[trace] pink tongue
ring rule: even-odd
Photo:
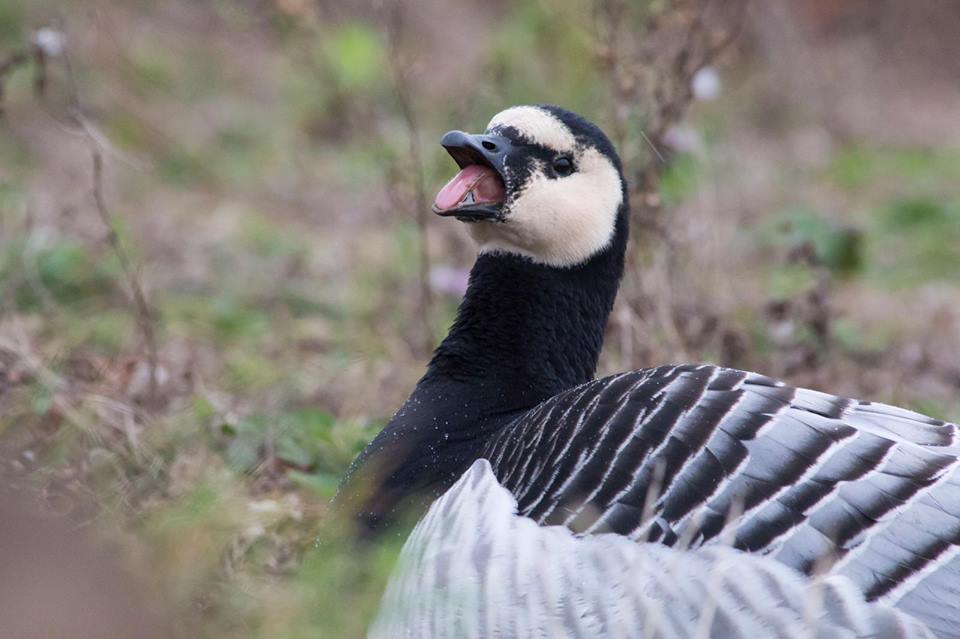
[[[503,201],[504,195],[504,190],[501,180],[493,170],[481,165],[469,165],[463,169],[442,188],[435,198],[434,209],[438,211],[448,211],[456,208],[473,193],[473,203],[480,204],[498,203]]]

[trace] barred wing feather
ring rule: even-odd
[[[430,509],[406,543],[370,635],[370,639],[485,637],[677,638],[702,637],[744,638],[813,636],[830,637],[920,638],[933,636],[921,624],[883,604],[868,602],[848,578],[836,575],[812,579],[773,560],[718,545],[692,550],[681,550],[654,543],[636,543],[620,535],[606,534],[579,537],[563,526],[540,526],[530,519],[516,514],[517,500],[496,480],[488,461],[481,458]]]
[[[499,481],[518,501],[519,514],[543,525],[561,525],[581,533],[617,533],[630,539],[686,548],[710,547],[727,537],[734,548],[769,557],[803,574],[824,573],[849,580],[867,599],[888,603],[920,620],[942,637],[960,637],[960,434],[957,426],[892,406],[847,399],[795,387],[752,373],[704,365],[655,368],[596,380],[556,396],[506,427],[483,451]]]

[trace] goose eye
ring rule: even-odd
[[[552,165],[554,170],[558,175],[563,176],[570,175],[573,171],[573,164],[570,158],[566,156],[560,156],[554,160]]]

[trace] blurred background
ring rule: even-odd
[[[634,207],[628,272],[608,330],[599,374],[671,362],[702,361],[750,369],[830,392],[894,403],[946,419],[960,420],[960,6],[940,0],[602,1],[335,2],[323,0],[0,0],[0,476],[16,492],[0,523],[3,554],[34,558],[15,569],[0,559],[0,593],[19,593],[0,618],[3,637],[116,636],[247,637],[361,637],[393,550],[363,560],[315,538],[345,466],[406,397],[454,315],[475,252],[460,224],[428,213],[434,195],[455,170],[437,140],[450,128],[481,131],[494,113],[513,104],[549,102],[575,109],[605,128],[624,156]],[[97,610],[97,624],[84,636],[75,609]],[[52,630],[6,627],[14,618],[50,621]]]

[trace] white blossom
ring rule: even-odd
[[[718,72],[712,67],[703,67],[695,73],[692,79],[692,89],[694,97],[699,100],[706,101],[716,99],[720,94],[722,88],[722,84]]]
[[[49,27],[44,27],[39,29],[32,35],[31,42],[43,52],[48,57],[56,57],[63,53],[65,42],[65,36],[63,32]]]

